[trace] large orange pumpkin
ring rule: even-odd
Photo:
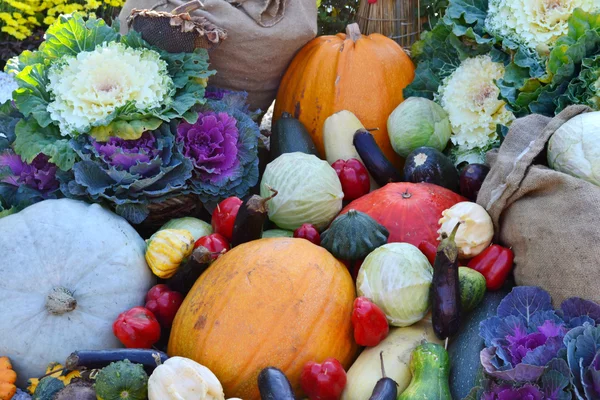
[[[227,397],[237,397],[247,400],[258,400],[257,376],[262,369],[270,365],[281,369],[288,377],[297,395],[301,395],[300,376],[303,365],[312,360],[319,362],[329,357],[335,357],[348,369],[357,354],[357,347],[353,339],[351,316],[355,290],[352,279],[344,266],[325,250],[303,239],[285,238],[271,238],[253,241],[236,247],[218,259],[198,280],[184,301],[174,321],[168,347],[168,355],[190,358],[211,369],[222,383]]]
[[[279,119],[283,112],[288,112],[303,123],[311,135],[321,155],[325,157],[322,133],[324,123],[327,118],[338,111],[347,110],[353,112],[367,129],[379,128],[372,132],[379,146],[388,158],[399,168],[403,160],[393,151],[387,132],[387,119],[392,112],[403,100],[403,90],[414,78],[415,67],[411,60],[397,43],[381,34],[361,35],[357,24],[350,24],[344,34],[317,37],[307,44],[295,57],[286,72],[280,84],[274,110],[274,120]]]

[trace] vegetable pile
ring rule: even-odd
[[[343,35],[315,37],[294,57],[280,85],[270,132],[259,129],[260,110],[249,110],[245,94],[210,86],[209,52],[202,49],[177,54],[147,43],[135,29],[122,36],[117,27],[79,13],[57,16],[39,48],[9,60],[6,71],[17,84],[10,101],[0,104],[0,237],[0,293],[0,400],[187,399],[210,400],[385,400],[600,399],[600,305],[574,294],[554,308],[548,287],[515,286],[514,275],[524,257],[503,239],[502,224],[481,195],[502,172],[495,163],[496,151],[517,119],[530,114],[553,116],[573,104],[580,114],[558,128],[535,163],[573,177],[596,191],[600,181],[600,4],[592,0],[475,0],[438,3],[439,19],[414,45],[410,56],[391,39],[378,34],[362,35],[357,24],[350,24]],[[600,236],[597,225],[582,234]],[[508,184],[493,188],[500,197]]]

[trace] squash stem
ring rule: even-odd
[[[359,25],[356,23],[351,23],[353,24],[349,24],[346,28],[346,35],[354,42],[358,41],[361,37],[362,35],[360,31]]]

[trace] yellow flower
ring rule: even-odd
[[[46,16],[43,21],[45,25],[50,25],[56,21],[56,18],[52,16]]]

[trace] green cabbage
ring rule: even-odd
[[[193,236],[195,241],[199,239],[200,237],[207,236],[213,233],[212,226],[208,223],[199,219],[191,217],[182,217],[184,218],[173,219],[169,221],[160,228],[160,230],[167,229],[183,229],[189,231]]]
[[[357,278],[357,289],[359,296],[366,296],[383,310],[391,325],[402,327],[411,325],[422,319],[429,310],[430,302],[429,292],[433,276],[433,269],[428,260],[418,248],[408,243],[390,243],[376,249],[366,257],[359,271]]]
[[[261,197],[269,197],[271,194],[270,187],[278,192],[276,196],[268,202],[268,210],[269,219],[282,229],[294,230],[306,223],[313,224],[317,229],[321,230],[328,226],[342,208],[343,193],[340,181],[334,169],[326,162],[313,155],[297,152],[283,154],[267,165],[260,186]]]
[[[583,179],[596,185],[600,186],[600,112],[592,112],[579,115],[573,118],[561,126],[552,136],[549,141],[547,155],[548,163],[550,167],[558,171]]]
[[[389,117],[387,123],[388,132],[392,146],[396,153],[405,158],[415,149],[423,146],[432,147],[440,151],[445,150],[451,135],[451,126],[448,115],[440,105],[428,99],[419,97],[411,97],[402,102],[392,113]]]

